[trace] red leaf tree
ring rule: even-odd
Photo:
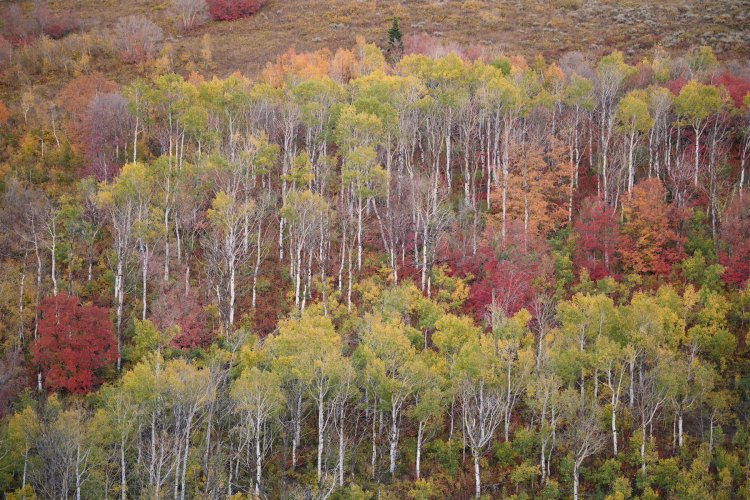
[[[720,264],[724,266],[725,272],[722,277],[727,284],[742,286],[750,277],[750,195],[746,194],[742,196],[737,196],[726,209],[720,233],[719,258]]]
[[[510,243],[503,245],[500,240],[498,228],[494,224],[489,224],[478,246],[476,254],[457,262],[456,271],[459,275],[472,275],[473,279],[465,306],[480,322],[486,318],[489,306],[494,302],[508,315],[514,314],[522,308],[529,306],[535,294],[534,282],[544,279],[546,261],[540,258],[544,249],[543,245],[537,248],[534,244],[529,250],[522,250],[523,246]],[[523,241],[523,225],[516,221],[512,221],[508,226],[507,242],[516,242]]]
[[[76,297],[61,293],[54,297],[48,297],[43,300],[40,306],[39,336],[32,346],[32,354],[34,362],[42,372],[46,387],[51,391],[64,391],[81,394],[89,392],[100,382],[102,370],[116,359],[115,337],[107,308],[92,306],[82,306]]]
[[[592,196],[583,200],[580,212],[574,223],[574,229],[576,240],[576,249],[574,257],[574,265],[579,269],[586,268],[592,280],[601,279],[611,274],[611,270],[615,268],[616,264],[614,253],[617,244],[618,232],[615,210],[605,204],[597,196]]]

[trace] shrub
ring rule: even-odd
[[[54,39],[58,39],[62,38],[69,33],[80,29],[80,22],[68,12],[63,12],[56,15],[52,14],[49,9],[45,4],[41,3],[36,5],[33,14],[33,18],[31,22],[35,25],[39,33],[46,35]]]
[[[40,306],[39,336],[32,346],[31,351],[34,362],[43,373],[46,387],[51,391],[64,390],[68,392],[85,394],[101,382],[101,372],[116,359],[115,340],[108,309],[91,305],[81,305],[77,298],[60,292],[57,296],[44,298]]]
[[[576,10],[582,7],[582,0],[556,0],[556,4],[559,8],[571,10]]]
[[[133,63],[144,62],[150,58],[157,52],[159,44],[163,38],[163,32],[158,26],[144,16],[133,15],[125,17],[119,19],[115,27],[115,42],[120,52],[123,61],[127,63]]]
[[[253,15],[259,11],[268,0],[206,0],[209,13],[212,19],[220,21],[233,20]]]
[[[66,11],[54,15],[44,2],[36,2],[34,9],[30,12],[25,14],[18,4],[11,4],[0,10],[0,19],[5,20],[0,25],[3,37],[16,46],[27,44],[39,36],[44,35],[54,39],[62,38],[69,33],[80,29],[80,22],[71,13]]]
[[[172,8],[175,14],[179,19],[179,26],[184,30],[189,30],[204,23],[206,16],[206,4],[205,0],[172,0]]]

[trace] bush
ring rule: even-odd
[[[206,16],[206,4],[205,0],[172,0],[172,10],[179,20],[179,26],[184,30],[189,30],[204,23]]]
[[[206,0],[209,13],[212,19],[220,21],[234,20],[244,17],[250,16],[258,12],[265,4],[267,0]]]
[[[72,32],[80,29],[81,23],[71,13],[66,11],[55,14],[52,13],[44,2],[36,2],[34,8],[31,12],[25,13],[18,4],[11,4],[0,10],[0,18],[5,22],[0,24],[0,31],[5,39],[15,45],[23,45],[42,35],[55,39],[59,39]]]
[[[557,0],[556,3],[557,7],[564,9],[571,10],[578,10],[582,5],[582,0]]]
[[[163,38],[163,32],[158,26],[144,16],[134,15],[125,17],[119,19],[115,27],[115,41],[122,57],[123,61],[127,63],[135,63],[144,62],[152,57],[157,52],[159,45]]]

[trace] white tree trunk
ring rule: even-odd
[[[481,493],[481,483],[479,463],[479,454],[478,450],[475,450],[473,456],[474,454],[474,463],[475,485],[475,497],[480,499]]]

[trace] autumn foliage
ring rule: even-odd
[[[206,0],[210,16],[215,20],[222,21],[233,20],[253,15],[259,11],[267,1],[265,0]]]
[[[172,346],[183,349],[192,349],[198,347],[208,347],[213,339],[212,331],[209,327],[205,313],[198,299],[198,294],[193,288],[186,291],[178,286],[171,286],[163,289],[153,305],[153,320],[158,329],[165,330],[175,325],[178,330],[172,341]]]
[[[619,249],[623,265],[627,270],[637,273],[649,273],[665,275],[671,271],[671,267],[685,256],[682,247],[683,240],[674,229],[679,218],[677,213],[669,207],[665,201],[665,188],[659,179],[649,179],[640,183],[633,189],[631,197],[623,202],[625,222],[622,229],[622,234]]]
[[[615,264],[615,250],[617,246],[618,231],[615,210],[597,197],[593,196],[583,200],[578,216],[574,223],[574,229],[576,241],[576,251],[574,257],[574,264],[579,268],[585,268],[588,272],[591,279],[596,280],[603,278],[609,275]]]
[[[725,267],[725,272],[722,277],[726,283],[741,286],[750,278],[750,196],[746,195],[734,199],[727,209],[720,235],[719,261]]]
[[[45,387],[51,391],[63,391],[83,394],[92,390],[101,380],[101,373],[116,357],[115,342],[109,313],[106,308],[80,304],[78,298],[60,292],[57,296],[44,298],[40,306],[39,337],[32,346],[33,363],[41,370]]]

